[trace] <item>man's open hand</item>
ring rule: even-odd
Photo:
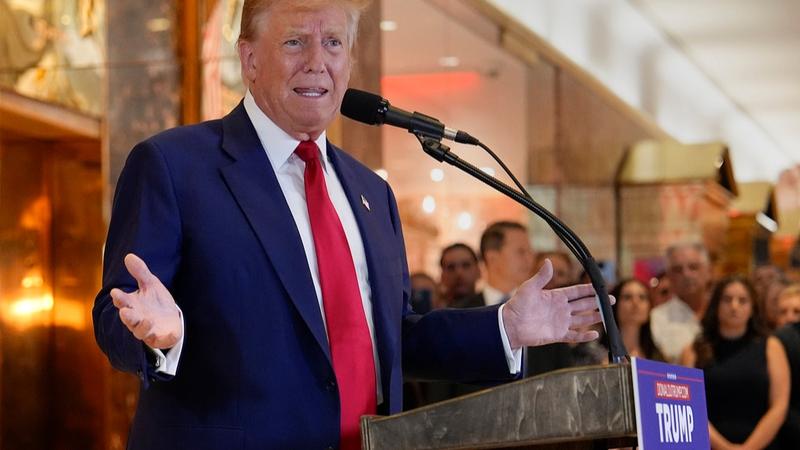
[[[171,294],[156,276],[151,273],[143,260],[132,253],[125,256],[124,262],[128,271],[138,283],[138,290],[128,293],[116,288],[111,290],[110,294],[114,304],[119,310],[119,315],[121,320],[137,339],[141,340],[151,348],[164,349],[170,348],[177,344],[182,335],[182,323],[179,310]]]
[[[587,329],[591,325],[601,322],[601,316],[597,309],[596,293],[591,285],[585,284],[550,290],[542,289],[552,277],[553,273],[552,263],[547,259],[545,263],[536,275],[521,285],[513,296],[506,304],[503,310],[503,321],[511,348],[515,349],[525,346],[536,346],[559,342],[576,343],[591,341],[600,337],[597,331]]]

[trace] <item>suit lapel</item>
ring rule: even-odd
[[[268,158],[241,102],[223,121],[223,149],[235,159],[234,163],[220,169],[225,181],[250,224],[279,277],[286,292],[330,362],[330,353],[321,313],[306,259],[302,242],[292,215]]]
[[[392,305],[391,294],[392,285],[386,263],[387,259],[379,244],[387,240],[380,230],[378,221],[382,219],[371,211],[370,202],[379,203],[381,199],[369,197],[374,192],[369,190],[363,180],[357,176],[352,167],[337,152],[337,148],[328,143],[327,150],[329,159],[336,171],[358,224],[366,256],[371,290],[373,310],[373,322],[376,335],[384,393],[388,395],[390,385],[392,362],[399,343],[394,342],[400,315],[400,305]],[[391,397],[385,396],[383,401],[389,401]],[[392,310],[396,306],[397,312]]]

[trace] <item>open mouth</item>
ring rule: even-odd
[[[301,96],[309,98],[316,98],[321,97],[326,94],[329,90],[322,88],[293,88],[294,92]]]

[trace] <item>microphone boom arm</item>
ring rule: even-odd
[[[527,208],[545,221],[576,257],[588,274],[598,296],[599,307],[609,345],[609,360],[613,363],[618,364],[628,362],[627,352],[621,338],[613,313],[603,277],[597,264],[586,246],[570,228],[545,208],[501,181],[483,171],[451,152],[449,147],[443,144],[439,140],[417,133],[416,135],[426,153],[440,162],[445,162],[455,167],[481,181]]]

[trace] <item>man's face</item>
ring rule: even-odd
[[[302,6],[286,0],[274,4],[261,20],[255,40],[251,42],[242,42],[238,48],[244,76],[257,104],[269,118],[290,135],[300,140],[315,139],[330,124],[339,108],[350,78],[351,60],[347,32],[347,16],[345,10],[334,2],[320,2],[316,7]]]
[[[451,249],[442,255],[441,280],[441,285],[447,297],[451,299],[461,298],[475,293],[475,286],[480,276],[480,270],[476,261],[471,253],[463,248],[456,247]]]
[[[519,286],[531,276],[534,262],[534,255],[528,239],[527,233],[521,230],[515,229],[509,229],[505,231],[503,245],[498,251],[488,251],[486,257],[487,271],[494,272],[500,277],[505,280],[511,281],[515,286]]]
[[[696,298],[704,294],[710,279],[710,272],[708,264],[704,259],[702,254],[696,249],[689,247],[684,247],[674,251],[669,261],[668,274],[673,292],[680,298],[684,300]]]

